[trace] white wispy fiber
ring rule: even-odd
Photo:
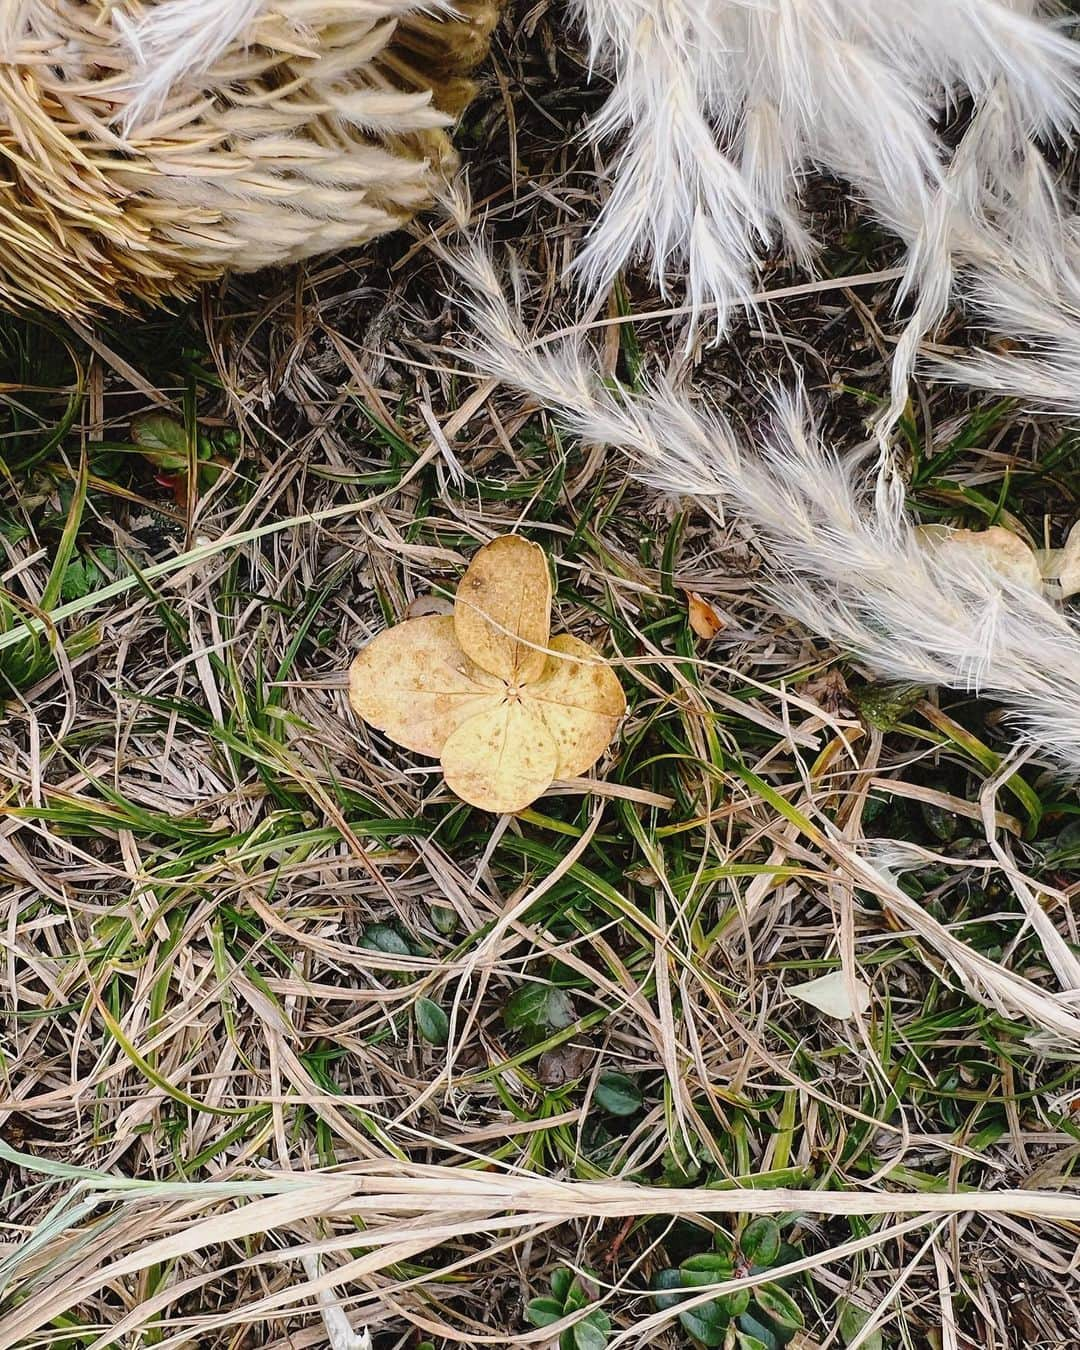
[[[509,384],[553,411],[570,431],[590,444],[614,447],[629,455],[635,475],[665,493],[694,497],[727,519],[736,518],[771,564],[759,586],[767,601],[840,648],[856,654],[882,678],[976,691],[1002,701],[1017,731],[1037,745],[1039,759],[1080,775],[1080,631],[1042,594],[989,569],[976,551],[945,546],[925,548],[907,517],[875,510],[869,500],[865,462],[858,456],[842,460],[817,433],[800,393],[776,390],[772,421],[749,450],[720,411],[657,378],[635,395],[599,380],[593,356],[574,338],[544,345],[528,343],[488,255],[475,245],[454,259],[474,317],[473,360],[481,371]]]
[[[748,301],[762,251],[780,243],[805,265],[816,249],[798,205],[802,180],[815,171],[845,180],[908,249],[907,274],[897,298],[918,297],[896,361],[893,410],[902,396],[919,341],[945,313],[958,267],[984,268],[982,289],[993,289],[992,268],[999,262],[1029,203],[1015,191],[1017,166],[1041,162],[1039,143],[1075,134],[1080,103],[1080,48],[1049,21],[1054,8],[1034,0],[574,0],[588,33],[592,63],[613,77],[612,93],[590,129],[600,143],[623,136],[612,164],[613,187],[577,265],[589,289],[600,290],[629,262],[646,258],[664,289],[671,274],[685,275],[687,303],[694,321],[714,305],[720,332],[732,305]],[[952,152],[937,127],[961,102],[973,108],[971,128]],[[1025,234],[1040,257],[1043,244],[1034,216]],[[987,315],[1011,322],[1016,316],[1010,308]],[[1011,218],[1004,230],[998,216],[1006,204]]]
[[[147,117],[158,116],[175,85],[203,77],[233,44],[244,39],[264,9],[268,0],[167,0],[150,8],[136,20],[119,8],[112,9],[112,18],[130,46],[136,62],[132,75],[132,94],[122,117],[127,131]]]
[[[937,360],[930,368],[940,375],[1000,394],[1013,394],[1035,407],[1080,413],[1080,228],[1073,197],[1062,190],[1040,153],[1032,147],[1011,145],[996,134],[1000,122],[987,116],[990,127],[982,157],[994,157],[999,165],[999,185],[993,213],[996,229],[982,235],[980,255],[960,278],[969,310],[982,324],[1010,337],[1010,342],[950,360]],[[974,123],[969,136],[983,135],[983,128]]]

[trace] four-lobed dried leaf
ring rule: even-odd
[[[625,711],[625,696],[615,673],[589,645],[569,635],[550,636],[552,595],[546,555],[540,548],[516,535],[494,539],[476,554],[459,587],[452,615],[431,615],[405,621],[375,637],[355,658],[350,673],[349,699],[356,714],[403,747],[440,760],[448,786],[467,803],[494,812],[519,812],[544,793],[554,780],[578,776],[594,765],[612,740]]]

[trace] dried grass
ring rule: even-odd
[[[74,430],[23,471],[25,538],[0,531],[6,591],[35,616],[83,447],[93,475],[79,548],[115,544],[140,566],[146,589],[116,562],[86,596],[48,607],[62,639],[55,666],[9,696],[1,725],[0,972],[0,1345],[321,1348],[326,1294],[378,1350],[414,1345],[546,1345],[521,1312],[560,1266],[592,1273],[619,1345],[686,1346],[686,1333],[649,1296],[654,1274],[753,1211],[789,1213],[808,1342],[833,1346],[847,1305],[871,1312],[889,1346],[1068,1344],[1076,1326],[1076,882],[1068,861],[1071,788],[1008,752],[997,708],[964,695],[909,698],[888,718],[861,711],[893,697],[770,601],[754,546],[735,521],[628,481],[618,460],[571,441],[514,390],[471,379],[457,335],[468,327],[419,231],[413,240],[208,297],[187,324],[96,331],[71,379],[40,360],[4,394],[4,443],[12,464],[32,455],[71,400]],[[520,527],[552,553],[567,629],[606,647],[633,706],[616,756],[514,822],[466,815],[427,762],[414,761],[348,718],[343,673],[360,642],[425,598],[450,591],[478,543]],[[568,146],[594,99],[552,10],[523,4],[467,136],[485,147],[475,188],[494,230],[513,237],[543,333],[577,325],[560,278],[595,205],[592,171]],[[886,392],[888,262],[874,252],[847,290],[770,275],[766,320],[708,358],[696,377],[736,391],[729,418],[756,426],[793,342],[819,380],[824,435],[856,441],[865,410],[841,385]],[[1067,524],[1077,485],[1055,428],[1007,409],[991,422],[951,390],[918,388],[918,435],[932,470],[911,489],[918,510],[972,524],[973,502],[1001,495],[1006,516]],[[204,434],[240,433],[220,477],[180,504],[131,453],[116,463],[99,447],[128,443],[131,416],[163,404],[182,418],[186,396]],[[679,383],[685,359],[654,320],[629,323],[625,296],[594,320],[602,374],[631,384],[645,359]],[[787,986],[838,968],[867,981],[874,1001],[864,1022],[824,1022],[787,994]],[[575,1020],[532,1045],[503,1021],[509,999],[555,980],[569,993]],[[686,622],[686,591],[706,596],[725,624],[711,645],[696,644]],[[604,1111],[602,1083],[614,1071],[633,1079],[643,1105],[625,1118]],[[446,1013],[446,1046],[420,1035],[422,998]],[[21,650],[22,627],[0,636],[0,670]],[[663,308],[635,276],[634,311]],[[78,623],[97,626],[91,649],[70,642]],[[371,946],[376,926],[393,929],[402,945]]]

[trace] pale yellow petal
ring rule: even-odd
[[[499,537],[478,551],[462,579],[456,595],[454,617],[458,642],[464,652],[482,669],[515,685],[530,683],[543,673],[549,636],[552,595],[547,559],[542,549],[517,535]]]
[[[616,673],[589,645],[569,635],[560,635],[551,640],[550,650],[577,659],[569,660],[550,657],[543,677],[525,691],[525,697],[536,704],[559,749],[559,761],[556,776],[560,778],[574,777],[585,772],[599,759],[614,737],[626,709],[625,695]]]
[[[356,714],[400,745],[423,755],[438,757],[448,736],[464,721],[503,696],[504,685],[473,666],[457,644],[453,618],[448,615],[419,617],[385,630],[363,648],[352,663],[349,678],[349,700]]]
[[[484,709],[459,726],[444,743],[441,758],[446,783],[459,797],[476,807],[496,813],[515,812],[524,809],[545,792],[556,775],[558,752],[554,739],[533,706],[517,701],[504,700],[499,706]]]

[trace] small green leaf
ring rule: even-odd
[[[681,1263],[680,1268],[684,1286],[700,1287],[718,1283],[733,1278],[733,1264],[725,1254],[714,1252],[704,1252],[691,1257]]]
[[[61,583],[60,598],[64,601],[79,599],[87,595],[101,582],[102,576],[97,567],[86,557],[80,556],[73,559],[64,570]]]
[[[602,1310],[597,1309],[572,1328],[574,1350],[604,1350],[607,1345],[610,1322]]]
[[[768,1344],[757,1337],[741,1330],[737,1330],[736,1334],[738,1350],[769,1350]]]
[[[618,1072],[606,1072],[601,1074],[597,1082],[594,1097],[598,1105],[603,1109],[616,1116],[627,1116],[635,1114],[641,1108],[643,1101],[642,1094],[633,1080],[626,1075]]]
[[[559,1300],[560,1305],[564,1304],[574,1280],[574,1273],[566,1267],[557,1267],[553,1272],[551,1278],[552,1294]]]
[[[713,1246],[715,1251],[724,1255],[730,1263],[734,1266],[736,1246],[729,1236],[721,1230],[717,1230],[713,1236]]]
[[[704,1345],[708,1347],[718,1347],[723,1345],[731,1321],[715,1301],[708,1301],[678,1314],[679,1321],[688,1332]]]
[[[804,1324],[804,1318],[800,1310],[791,1297],[778,1286],[773,1284],[758,1286],[754,1291],[755,1301],[780,1327],[793,1330],[801,1329]]]
[[[392,926],[381,923],[374,923],[366,927],[360,939],[359,945],[368,949],[390,954],[408,956],[412,954],[404,938]]]
[[[588,1306],[591,1300],[588,1293],[575,1280],[568,1291],[564,1300],[564,1312],[569,1313],[583,1309]]]
[[[850,691],[857,708],[863,719],[878,730],[893,731],[926,692],[924,688],[912,685],[879,683],[858,687]]]
[[[445,1046],[449,1038],[449,1021],[443,1009],[434,1001],[425,997],[417,999],[416,1010],[416,1020],[418,1029],[422,1038],[434,1046]]]
[[[742,1289],[723,1296],[719,1300],[729,1317],[733,1320],[745,1313],[749,1307],[751,1294],[749,1289]]]
[[[188,438],[184,426],[174,418],[158,413],[149,413],[134,419],[131,424],[131,438],[145,458],[161,471],[172,473],[188,468]]]
[[[430,912],[430,917],[433,925],[441,935],[447,936],[454,933],[458,925],[458,915],[452,908],[442,905],[433,905]],[[332,630],[334,638],[338,635],[336,630]]]
[[[751,1350],[756,1350],[755,1342],[766,1350],[783,1350],[794,1333],[787,1331],[782,1332],[761,1322],[747,1311],[738,1320],[738,1334],[747,1336],[751,1342]]]
[[[525,986],[517,991],[506,1004],[503,1015],[505,1024],[509,1030],[519,1032],[529,1040],[541,1040],[549,1033],[572,1025],[576,1019],[574,1006],[568,994],[553,985],[541,983],[534,983]]]
[[[669,1310],[682,1301],[682,1294],[674,1291],[682,1291],[683,1287],[682,1277],[678,1270],[666,1269],[658,1272],[653,1278],[654,1300],[658,1309],[663,1312]]]
[[[561,1320],[564,1314],[562,1302],[554,1298],[545,1296],[532,1299],[526,1306],[524,1312],[526,1320],[534,1327],[541,1328],[551,1325]]]
[[[871,1319],[872,1313],[849,1300],[845,1300],[839,1323],[840,1334],[846,1346],[855,1341],[865,1326]],[[874,1330],[861,1342],[861,1350],[882,1350],[883,1340],[880,1331]]]
[[[780,1251],[781,1243],[781,1234],[778,1224],[771,1218],[764,1216],[753,1220],[743,1232],[739,1240],[740,1249],[747,1263],[753,1266],[768,1268],[775,1263]]]

